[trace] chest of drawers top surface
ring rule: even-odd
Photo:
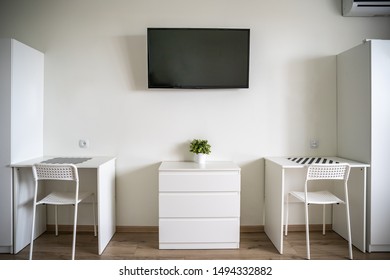
[[[160,164],[159,171],[240,171],[240,167],[236,163],[229,161],[211,161],[204,163],[206,164],[201,165],[195,162],[187,161],[165,161]]]

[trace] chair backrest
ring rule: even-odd
[[[350,167],[348,164],[342,163],[338,163],[340,164],[313,164],[308,166],[306,180],[342,180],[347,181],[349,176],[350,171]]]
[[[71,164],[47,164],[39,163],[41,164],[37,164],[33,165],[33,175],[35,180],[60,180],[73,181],[77,181],[79,180],[78,175],[77,168],[75,165]]]

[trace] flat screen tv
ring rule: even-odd
[[[198,89],[227,88],[249,88],[249,62],[250,40],[250,29],[204,28],[147,28],[147,35],[148,65],[148,88],[194,88]]]

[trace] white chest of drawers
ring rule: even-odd
[[[216,249],[239,248],[240,230],[240,169],[234,162],[207,162],[203,167],[193,162],[162,162],[159,168],[159,249]]]

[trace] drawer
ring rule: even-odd
[[[206,217],[240,217],[240,197],[239,192],[216,192],[194,193],[185,192],[183,193],[167,193],[159,193],[159,216],[162,217]]]
[[[217,172],[159,172],[159,191],[180,191],[182,192],[187,191],[240,191],[240,175],[239,171],[221,171]]]
[[[239,219],[231,218],[219,219],[160,219],[159,224],[159,243],[224,243],[239,242]]]

